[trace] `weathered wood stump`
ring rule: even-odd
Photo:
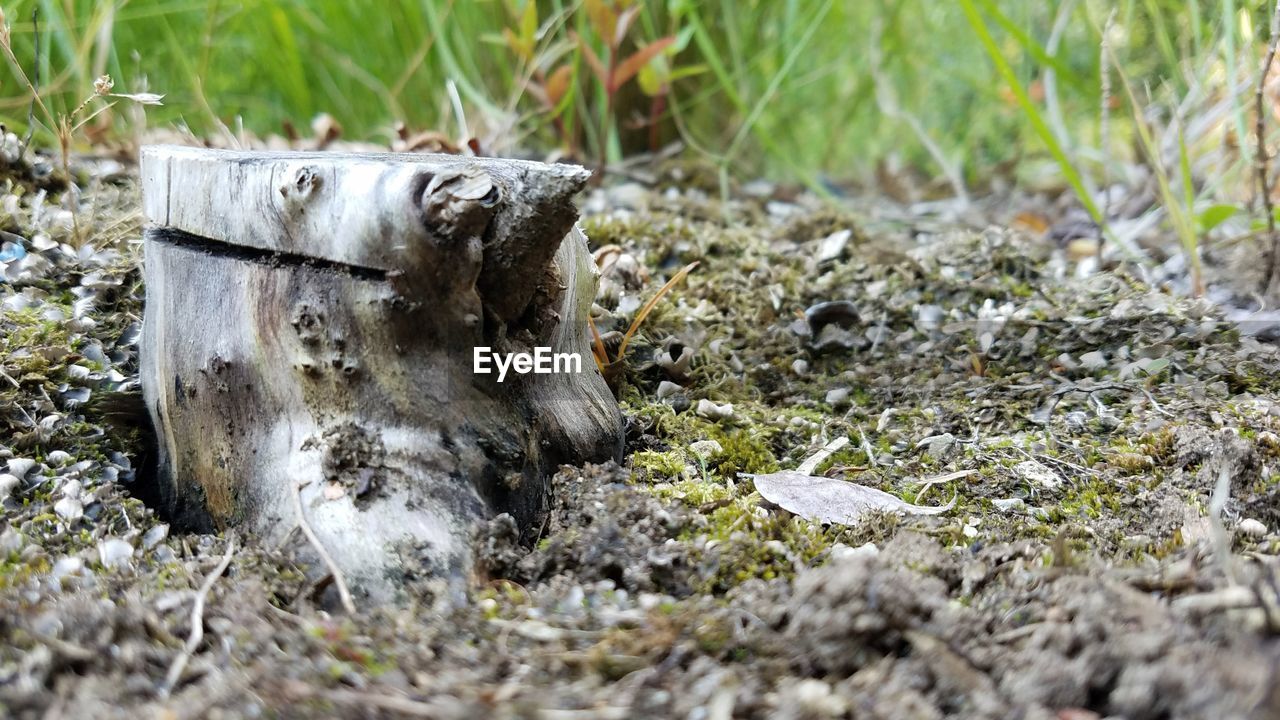
[[[465,587],[471,567],[470,538],[474,525],[497,512],[511,513],[528,538],[537,533],[547,508],[550,475],[559,464],[616,459],[621,453],[620,411],[592,361],[586,322],[598,279],[572,201],[590,174],[578,166],[427,155],[232,152],[157,146],[142,151],[147,296],[141,362],[143,393],[159,438],[159,496],[178,525],[204,531],[234,526],[317,559],[300,535],[295,493],[300,492],[303,516],[354,590],[378,601],[394,598],[404,579],[431,575],[447,578],[453,593]],[[477,374],[479,349],[580,361],[579,372],[535,373]]]

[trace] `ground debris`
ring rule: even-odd
[[[114,401],[136,386],[136,322],[141,310],[135,199],[127,184],[110,183],[80,195],[80,238],[62,198],[22,184],[9,194],[0,229],[21,238],[24,255],[0,261],[0,372],[0,715],[138,718],[178,709],[195,715],[313,717],[783,717],[1268,718],[1280,716],[1273,675],[1280,662],[1276,584],[1280,440],[1280,359],[1274,346],[1240,332],[1213,307],[1147,284],[1127,267],[1078,277],[1056,247],[1012,230],[973,231],[875,203],[850,202],[837,213],[802,195],[780,212],[777,201],[629,188],[624,209],[603,190],[588,200],[587,232],[606,265],[599,317],[603,333],[625,324],[644,298],[687,263],[703,263],[652,315],[634,339],[620,393],[628,420],[626,464],[560,469],[545,526],[527,546],[508,517],[480,528],[478,576],[468,603],[445,610],[426,594],[336,617],[319,608],[311,573],[245,536],[220,576],[226,538],[174,534],[144,505],[147,444]],[[1205,529],[1212,491],[1225,470],[1230,492],[1220,514],[1232,535],[1225,572]],[[328,468],[343,492],[377,492],[377,479],[338,452]],[[897,511],[936,483],[955,494],[951,511],[930,518]],[[210,577],[197,647],[188,650],[194,603]],[[177,657],[190,656],[167,702],[156,696]],[[801,465],[820,446],[831,450],[812,466]]]
[[[805,519],[824,523],[855,524],[869,513],[878,512],[923,515],[941,514],[954,507],[954,500],[945,506],[929,507],[911,504],[883,491],[850,482],[789,471],[756,475],[751,478],[757,491],[768,501]]]

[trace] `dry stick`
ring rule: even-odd
[[[164,684],[159,691],[159,697],[163,699],[168,697],[178,682],[190,659],[198,648],[203,639],[204,610],[206,599],[214,584],[228,568],[236,549],[235,537],[231,536],[228,540],[227,550],[219,564],[205,579],[198,591],[191,615],[191,629],[183,650],[174,661],[169,670]]]
[[[938,484],[965,478],[978,473],[979,471],[970,469],[957,471],[925,479],[914,500],[914,504],[919,505],[923,503],[923,498],[931,488]],[[957,493],[948,504],[953,504],[959,494]]]
[[[1277,43],[1280,38],[1280,0],[1278,0],[1272,16],[1268,48],[1261,70],[1255,93],[1256,113],[1255,129],[1257,148],[1255,162],[1261,197],[1267,223],[1268,235],[1271,241],[1271,249],[1262,283],[1262,292],[1266,294],[1279,279],[1275,273],[1280,266],[1280,238],[1276,232],[1276,226],[1267,177],[1267,152],[1265,138],[1265,126],[1264,93],[1269,71],[1277,51]]]
[[[1224,462],[1219,469],[1218,478],[1209,503],[1209,518],[1215,558],[1227,582],[1234,586],[1238,586],[1242,583],[1236,575],[1234,562],[1231,556],[1231,541],[1222,521],[1222,513],[1230,496],[1231,473],[1228,465]]]
[[[344,609],[350,614],[355,614],[356,609],[346,582],[339,568],[322,544],[309,525],[306,519],[301,499],[301,490],[303,483],[294,483],[293,502],[299,526],[309,541],[329,570],[336,586]]]
[[[831,441],[804,461],[797,467],[796,472],[807,475],[813,475],[821,463],[850,442],[847,436],[840,436]]]
[[[445,715],[440,706],[415,700],[401,695],[385,694],[354,690],[316,688],[296,680],[287,680],[282,683],[284,694],[295,700],[320,699],[336,705],[365,710],[372,708],[383,710],[407,717],[437,718]]]
[[[1110,105],[1112,94],[1111,84],[1109,37],[1113,27],[1117,10],[1113,8],[1104,26],[1101,40],[1100,61],[1100,80],[1101,90],[1099,144],[1102,162],[1103,184],[1103,200],[1102,223],[1099,229],[1099,238],[1097,257],[1101,260],[1106,227],[1109,222],[1111,211],[1111,200],[1109,150],[1110,138]]]
[[[40,76],[40,36],[38,20],[39,7],[32,11],[34,54],[32,85],[34,89],[32,100],[28,107],[27,124],[27,129],[20,148],[19,163],[25,158],[25,152],[34,135],[36,104],[39,92]]]

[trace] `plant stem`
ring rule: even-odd
[[[598,162],[598,176],[601,182],[607,168],[608,156],[609,134],[615,89],[612,84],[617,56],[617,50],[612,41],[606,40],[608,48],[608,59],[606,76],[604,85],[605,103],[601,117],[598,144],[599,157]]]
[[[1268,157],[1265,135],[1265,117],[1264,96],[1268,75],[1277,51],[1277,42],[1280,37],[1280,0],[1277,1],[1271,20],[1268,48],[1260,73],[1255,95],[1256,111],[1255,131],[1257,147],[1255,162],[1260,194],[1267,225],[1267,231],[1271,244],[1265,275],[1262,280],[1262,291],[1267,294],[1277,283],[1277,269],[1280,264],[1280,236],[1277,236],[1275,217],[1268,184]]]

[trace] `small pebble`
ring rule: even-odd
[[[824,399],[826,403],[834,408],[843,406],[848,404],[850,395],[850,388],[840,387],[829,390],[825,395]]]
[[[169,526],[163,523],[150,528],[142,537],[142,547],[145,549],[150,549],[162,542],[167,538],[169,530]]]
[[[842,696],[834,693],[828,683],[817,679],[807,678],[798,682],[790,693],[800,711],[799,715],[803,717],[827,717],[832,718],[845,716],[849,709],[849,700]]]
[[[673,380],[683,381],[688,379],[694,355],[694,348],[674,342],[666,349],[659,354],[656,363]]]
[[[695,408],[695,413],[702,417],[714,420],[720,420],[732,418],[734,409],[732,403],[717,404],[705,398],[699,400]]]
[[[10,496],[19,485],[21,481],[16,476],[9,474],[0,474],[0,501],[2,501]]]
[[[1129,535],[1124,537],[1122,543],[1127,548],[1138,550],[1143,550],[1148,548],[1152,545],[1152,540],[1150,536],[1142,534]]]
[[[1020,498],[999,498],[992,501],[993,505],[1002,512],[1015,512],[1025,509],[1025,502]]]
[[[1107,361],[1105,355],[1101,352],[1095,350],[1082,354],[1079,359],[1080,365],[1090,372],[1094,372],[1107,368]]]
[[[679,393],[662,400],[677,413],[682,413],[689,409],[691,402],[687,394],[683,393]]]
[[[819,264],[830,262],[841,258],[852,235],[852,230],[844,229],[832,233],[820,242],[817,255],[817,260]]]
[[[0,554],[7,555],[13,554],[21,552],[26,544],[26,539],[20,531],[11,527],[0,534]]]
[[[943,457],[952,447],[955,443],[955,437],[950,433],[946,433],[939,435],[930,437],[920,441],[919,446],[925,447],[928,455],[935,459]]]
[[[1237,527],[1238,532],[1243,535],[1248,537],[1259,538],[1265,536],[1268,531],[1267,526],[1257,519],[1251,518],[1247,518],[1240,521]]]
[[[1053,489],[1059,486],[1062,480],[1056,473],[1045,465],[1035,460],[1026,460],[1014,466],[1013,471],[1020,479],[1046,489]]]
[[[99,558],[103,566],[109,568],[121,567],[127,564],[134,552],[133,547],[126,541],[116,538],[111,538],[103,541],[98,545]]]
[[[866,346],[869,342],[864,336],[857,334],[846,328],[833,324],[824,326],[821,331],[817,332],[811,346],[815,352],[824,353],[830,351],[848,350]]]
[[[860,546],[854,547],[840,543],[833,545],[831,549],[830,555],[833,560],[837,560],[860,557],[876,557],[879,553],[879,548],[872,542],[868,542]]]
[[[25,477],[37,464],[34,459],[26,458],[11,458],[7,461],[8,473],[21,479]]]
[[[813,334],[818,335],[825,326],[834,324],[844,328],[851,327],[860,321],[860,316],[854,304],[846,300],[823,302],[811,306],[805,310],[805,317]]]
[[[58,559],[55,563],[51,572],[51,576],[54,581],[60,581],[62,578],[79,573],[84,568],[84,562],[80,557],[74,556],[65,556]]]
[[[56,515],[68,524],[73,523],[83,517],[84,513],[84,509],[82,503],[74,497],[64,497],[54,504],[54,511]]]
[[[1064,417],[1067,428],[1072,432],[1080,432],[1086,429],[1088,425],[1088,421],[1089,417],[1087,413],[1078,410],[1069,412]]]
[[[701,440],[693,443],[689,446],[689,450],[696,456],[703,458],[712,458],[720,455],[724,451],[719,442],[715,440]]]
[[[73,460],[71,455],[65,451],[60,450],[56,450],[47,454],[45,459],[48,464],[55,467],[61,467],[66,465]]]
[[[664,399],[675,395],[683,391],[682,386],[670,381],[664,380],[659,383],[656,393],[657,398]]]

